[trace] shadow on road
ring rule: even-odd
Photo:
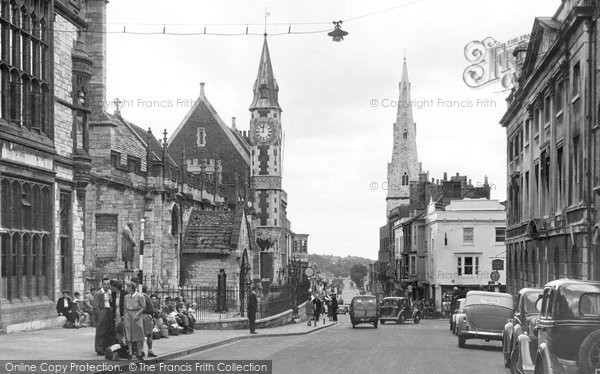
[[[502,346],[483,345],[469,344],[465,344],[465,348],[461,348],[464,349],[473,349],[483,351],[502,351]]]

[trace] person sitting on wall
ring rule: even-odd
[[[76,312],[77,316],[76,324],[80,327],[87,327],[87,322],[89,321],[89,317],[91,312],[91,304],[88,310],[84,300],[79,292],[74,292],[74,311]]]
[[[72,300],[69,296],[69,290],[63,290],[63,296],[58,299],[56,307],[57,312],[59,316],[65,316],[67,320],[63,327],[66,328],[77,328],[76,320],[78,317],[77,313],[74,308],[74,304]]]

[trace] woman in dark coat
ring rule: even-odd
[[[335,294],[333,294],[332,297],[331,303],[332,315],[333,321],[337,321],[338,304],[337,299]]]
[[[315,320],[315,327],[318,321],[319,321],[322,310],[322,305],[321,301],[319,297],[315,297],[314,301],[315,305],[315,310],[314,314]]]

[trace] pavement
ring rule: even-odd
[[[105,360],[94,352],[94,346],[95,328],[91,327],[76,329],[68,329],[59,327],[41,330],[0,335],[0,360]],[[257,334],[250,334],[248,330],[197,330],[192,334],[171,336],[167,339],[163,338],[153,342],[153,352],[159,356],[154,359],[145,359],[150,362],[163,361],[198,352],[242,339],[256,339],[268,337],[303,335],[331,327],[339,323],[327,321],[324,325],[322,319],[318,325],[307,326],[306,321],[300,321],[282,326],[261,329],[257,329]]]

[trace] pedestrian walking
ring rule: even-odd
[[[108,278],[102,278],[102,286],[94,295],[92,304],[96,321],[95,346],[95,350],[98,355],[104,356],[106,349],[114,343],[115,339],[115,328],[114,313],[111,304],[111,297],[110,282]]]
[[[146,307],[145,298],[137,292],[137,284],[133,282],[129,282],[126,289],[130,292],[125,297],[125,314],[124,319],[125,335],[129,351],[128,359],[132,357],[133,349],[135,345],[136,352],[136,356],[139,360],[143,360],[141,353],[144,336],[144,330],[142,314]]]
[[[335,294],[333,294],[332,297],[331,303],[332,307],[332,311],[333,321],[337,321],[338,306],[338,302]]]
[[[153,351],[153,337],[154,321],[153,317],[155,313],[153,302],[149,295],[147,293],[147,286],[143,284],[142,289],[142,294],[145,300],[146,307],[142,313],[144,332],[145,337],[146,335],[146,343],[148,351],[148,357],[157,357]],[[143,352],[143,346],[141,350]]]
[[[315,306],[313,302],[313,296],[311,295],[306,302],[305,307],[307,319],[307,325],[311,327],[311,322],[314,317],[314,310]]]
[[[322,312],[322,303],[319,297],[315,297],[314,301],[315,305],[314,318],[315,316],[315,326],[316,328],[318,321],[319,323],[320,316]]]
[[[250,332],[252,334],[258,334],[255,330],[255,324],[258,302],[256,292],[257,287],[253,286],[252,290],[248,297],[247,304],[247,308],[249,324]]]

